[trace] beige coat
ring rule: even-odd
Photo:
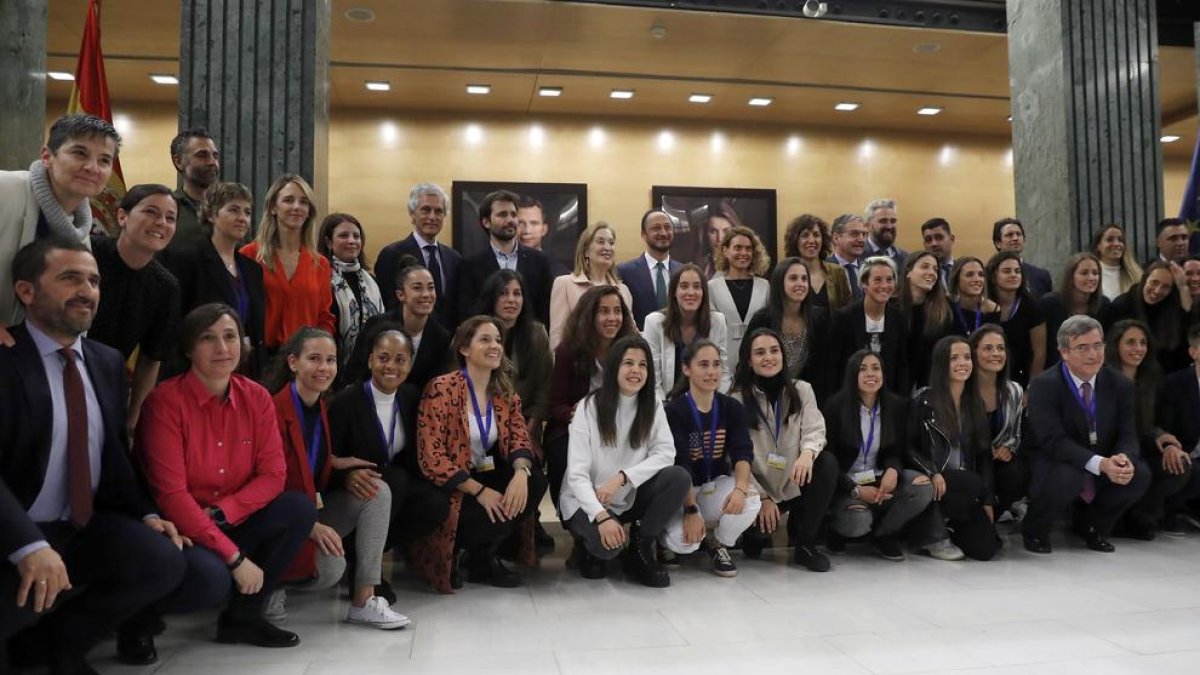
[[[784,421],[778,442],[774,437],[775,414],[763,395],[756,388],[754,401],[743,402],[739,391],[734,391],[729,394],[744,404],[747,416],[765,413],[766,420],[759,418],[758,429],[749,429],[754,449],[754,459],[752,465],[752,476],[759,493],[778,503],[798,497],[801,493],[800,488],[790,480],[791,469],[804,449],[810,449],[818,455],[826,446],[826,432],[824,418],[819,408],[811,385],[802,380],[796,380],[794,384],[801,399],[801,410],[798,414],[793,411]],[[770,467],[769,458],[773,452],[783,456],[782,468]]]
[[[12,325],[23,319],[24,313],[13,291],[13,280],[11,274],[12,261],[18,249],[33,241],[36,232],[39,210],[31,185],[28,171],[0,171],[0,325]]]

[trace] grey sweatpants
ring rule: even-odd
[[[377,585],[381,582],[383,553],[390,523],[392,494],[387,484],[381,480],[376,480],[378,492],[375,498],[370,501],[363,501],[345,491],[339,490],[323,495],[324,507],[318,512],[319,522],[333,528],[343,539],[354,531],[356,559],[355,584],[360,586]],[[315,590],[331,588],[341,580],[346,568],[346,557],[327,555],[318,550],[316,561],[317,577],[309,588]]]

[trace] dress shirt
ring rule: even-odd
[[[469,439],[472,461],[472,468],[480,466],[492,447],[498,442],[499,433],[494,409],[493,409],[486,443],[481,443],[482,431],[474,414],[473,407],[467,411]],[[479,401],[480,415],[486,422],[488,419],[487,415],[490,398]]]
[[[1104,457],[1097,454],[1093,454],[1092,458],[1088,460],[1085,466],[1086,470],[1096,476],[1100,476],[1100,465],[1101,461]],[[1082,393],[1082,385],[1085,381],[1080,379],[1068,368],[1067,371],[1076,389]],[[1094,376],[1085,382],[1087,382],[1091,388],[1093,401],[1095,401],[1097,376]]]
[[[670,265],[671,261],[669,255],[661,261],[654,258],[648,253],[644,253],[643,256],[649,270],[652,286],[656,278],[656,266],[661,262],[666,277],[669,283],[670,275]]]
[[[430,258],[436,255],[438,259],[439,269],[441,272],[439,281],[442,288],[446,286],[445,273],[440,254],[440,249],[436,240],[425,240],[421,234],[414,230],[412,234],[414,239],[418,244],[421,252],[423,264],[427,267],[431,267]],[[438,253],[431,252],[426,248],[433,245]]]
[[[305,326],[315,326],[337,335],[336,322],[331,310],[333,299],[331,278],[332,274],[330,262],[307,248],[301,248],[294,274],[288,279],[281,260],[277,256],[271,269],[263,267],[264,294],[266,299],[265,342],[269,348],[277,349],[287,341],[296,331]],[[258,244],[252,243],[240,249],[241,254],[257,261]]]
[[[874,415],[874,430],[872,434],[872,409],[859,404],[861,439],[858,453],[849,473],[852,477],[857,472],[870,470],[875,472],[876,477],[883,472],[877,468],[877,460],[882,434],[882,415],[881,411]],[[861,443],[865,443],[868,439],[872,439],[865,458],[862,453]],[[875,406],[880,405],[877,400]]]
[[[178,526],[180,533],[228,560],[239,550],[204,511],[211,506],[220,508],[230,524],[237,525],[275,499],[284,490],[286,466],[272,398],[264,388],[246,377],[233,375],[224,399],[211,394],[192,371],[164,381],[148,395],[137,428],[137,450],[161,511]]]
[[[499,268],[516,271],[518,262],[518,243],[514,240],[511,253],[507,253],[502,249],[497,247],[489,242]]]

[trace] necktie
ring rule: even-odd
[[[68,501],[71,523],[81,528],[87,525],[92,515],[93,499],[88,444],[88,414],[83,382],[76,363],[74,351],[68,347],[58,351],[64,360],[63,381],[67,419]]]
[[[656,274],[655,283],[656,300],[658,308],[666,307],[667,301],[667,285],[663,263],[660,261],[655,264],[655,270]]]
[[[846,263],[844,266],[849,282],[850,288],[854,297],[857,298],[862,298],[862,292],[857,277],[857,271],[855,263]]]
[[[1091,474],[1087,474],[1080,495],[1084,502],[1090,504],[1094,499],[1096,495],[1096,483],[1095,479]],[[1085,411],[1090,411],[1092,399],[1092,385],[1087,382],[1082,382],[1080,389]]]
[[[427,267],[430,272],[434,282],[435,288],[439,301],[443,298],[442,273],[437,254],[438,248],[436,244],[430,244],[423,247],[428,257]]]

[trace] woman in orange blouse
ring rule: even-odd
[[[451,513],[441,527],[414,547],[417,571],[441,593],[462,586],[458,578],[459,550],[468,552],[468,581],[512,588],[520,584],[520,576],[503,565],[496,556],[496,547],[519,523],[521,548],[518,563],[535,562],[532,516],[547,487],[522,414],[520,399],[513,391],[510,366],[504,357],[502,328],[495,317],[477,316],[465,320],[458,328],[451,345],[461,369],[432,379],[426,388],[418,412],[418,463],[423,474],[447,495]]]
[[[266,194],[263,215],[255,241],[243,247],[240,252],[258,262],[264,270],[264,288],[266,297],[265,346],[273,355],[287,339],[303,326],[311,325],[333,333],[337,329],[332,311],[331,272],[329,261],[317,252],[316,244],[315,211],[313,190],[303,178],[294,174],[284,174],[273,183]]]

